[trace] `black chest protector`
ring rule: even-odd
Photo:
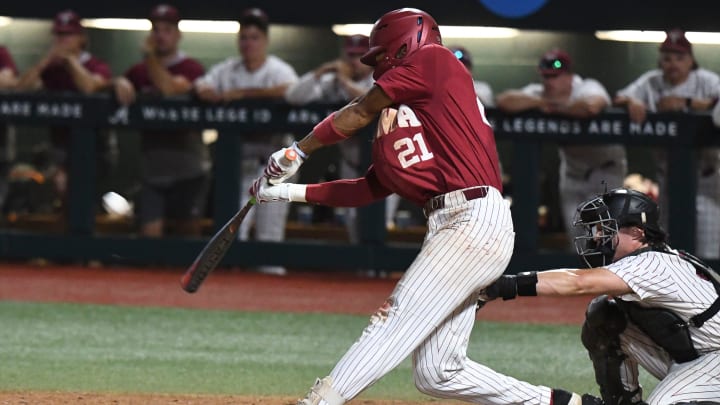
[[[694,348],[690,334],[690,327],[700,328],[709,319],[720,311],[720,275],[696,257],[686,252],[667,249],[660,249],[644,248],[631,254],[635,255],[652,250],[677,256],[693,265],[700,276],[708,280],[713,284],[718,296],[711,306],[701,313],[694,316],[686,322],[672,311],[665,309],[643,307],[636,302],[625,301],[616,298],[615,301],[620,309],[625,313],[632,322],[658,345],[664,349],[678,364],[693,360],[699,357],[698,351]]]

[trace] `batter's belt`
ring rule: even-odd
[[[434,211],[440,209],[444,208],[446,203],[445,200],[446,194],[442,194],[431,198],[425,203],[423,208],[423,212],[426,218]],[[488,186],[482,186],[478,187],[462,190],[462,194],[464,194],[466,201],[470,201],[475,199],[482,198],[486,197],[488,193]]]

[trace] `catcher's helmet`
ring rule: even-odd
[[[371,32],[369,41],[370,49],[361,59],[364,64],[376,67],[373,76],[376,80],[385,72],[391,68],[397,66],[403,58],[410,55],[426,44],[442,44],[441,35],[436,21],[427,13],[421,10],[413,8],[403,8],[388,12],[375,22]],[[386,53],[379,62],[376,58],[382,52]],[[400,51],[405,47],[404,53]]]
[[[578,206],[574,225],[585,229],[585,233],[575,238],[575,245],[577,253],[583,258],[589,267],[601,267],[612,262],[616,248],[616,236],[619,227],[636,226],[644,230],[646,243],[653,245],[665,243],[666,235],[659,225],[659,207],[650,197],[638,191],[622,188],[618,188],[582,203]]]

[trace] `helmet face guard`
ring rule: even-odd
[[[584,231],[583,235],[575,237],[574,242],[577,254],[581,257],[590,268],[606,266],[611,263],[614,257],[617,244],[618,223],[611,215],[608,207],[601,196],[582,203],[578,208],[575,217],[574,226],[578,227],[582,227]]]

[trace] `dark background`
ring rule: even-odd
[[[301,1],[279,1],[176,0],[168,2],[179,8],[184,15],[199,19],[228,19],[238,15],[246,7],[257,6],[266,10],[276,23],[292,24],[323,25],[335,23],[370,23],[389,10],[410,6],[420,8],[432,14],[441,25],[485,25],[514,27],[527,29],[560,30],[587,32],[599,29],[630,29],[663,30],[669,27],[681,27],[687,30],[704,31],[713,31],[717,29],[720,16],[720,5],[717,1],[697,0],[674,1],[666,0],[645,1],[621,0],[590,1],[584,0],[549,0],[545,6],[529,16],[519,19],[504,18],[493,14],[477,0],[432,1],[428,0],[417,0],[410,2],[384,1],[333,1],[329,0]],[[155,2],[141,1],[113,1],[81,0],[62,2],[46,1],[4,1],[0,9],[0,14],[9,16],[51,18],[61,6],[76,9],[85,17],[111,17],[144,18]]]

